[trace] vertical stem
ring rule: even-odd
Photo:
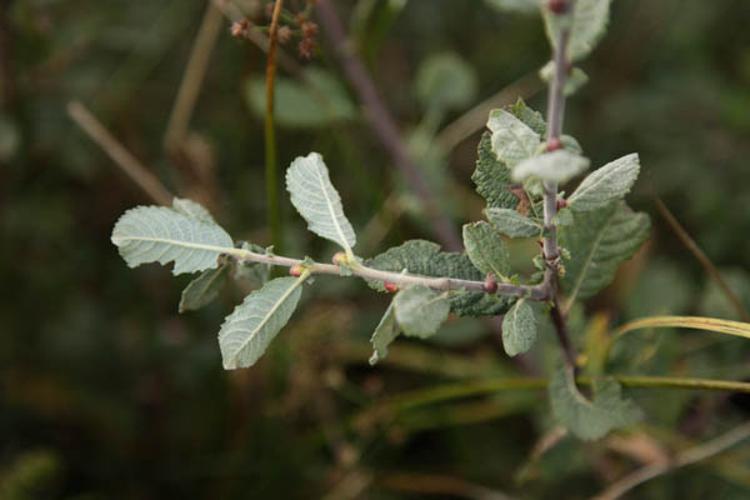
[[[271,232],[271,239],[276,252],[283,252],[283,238],[281,232],[281,215],[279,201],[277,154],[274,119],[275,78],[276,72],[276,55],[278,43],[277,33],[280,14],[283,6],[283,0],[276,0],[274,6],[269,33],[269,44],[266,69],[266,102],[265,125],[265,165],[266,191],[268,210],[268,222]]]
[[[559,307],[558,290],[558,282],[559,250],[557,242],[557,228],[553,221],[557,211],[557,196],[558,186],[556,182],[544,182],[544,217],[545,235],[543,241],[543,253],[546,266],[544,280],[544,286],[548,293],[551,303],[551,317],[568,367],[575,371],[576,353],[570,341],[564,316]],[[547,126],[547,138],[548,146],[559,144],[563,123],[565,107],[565,100],[564,89],[568,71],[568,63],[566,55],[570,34],[570,28],[566,27],[561,30],[553,46],[553,58],[555,69],[548,93]],[[572,12],[574,2],[570,1],[567,6],[568,12]],[[550,15],[567,15],[563,14],[550,13]]]

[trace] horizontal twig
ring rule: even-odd
[[[385,271],[368,267],[358,262],[345,265],[338,265],[314,262],[269,254],[262,254],[243,249],[223,249],[226,254],[238,260],[268,264],[276,266],[289,267],[300,266],[314,274],[344,275],[350,273],[355,276],[365,279],[391,283],[397,286],[421,285],[432,289],[445,291],[460,290],[479,292],[487,292],[484,281],[469,280],[445,277],[433,277],[406,273]],[[545,290],[541,286],[519,285],[498,282],[496,294],[502,295],[529,298],[535,300],[546,300]]]

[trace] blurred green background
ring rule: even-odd
[[[250,370],[224,372],[215,335],[223,318],[243,295],[230,287],[217,302],[197,312],[177,314],[180,292],[190,279],[154,265],[130,271],[108,239],[114,222],[126,208],[151,202],[68,116],[67,103],[78,99],[174,192],[204,202],[235,238],[267,244],[262,104],[265,54],[249,41],[230,37],[228,20],[215,21],[217,46],[203,45],[209,63],[197,102],[177,152],[163,146],[170,114],[207,6],[205,0],[0,0],[0,281],[0,497],[12,499],[311,498],[584,498],[654,456],[707,439],[747,418],[750,402],[738,395],[667,390],[630,390],[649,416],[636,432],[588,445],[566,436],[542,453],[539,440],[553,428],[544,391],[510,391],[431,402],[432,390],[450,383],[467,388],[476,379],[544,373],[556,348],[551,334],[522,365],[507,361],[496,330],[477,320],[452,320],[431,343],[398,340],[387,361],[370,368],[368,338],[388,302],[358,281],[321,277],[264,359]],[[583,67],[591,79],[568,103],[565,130],[578,139],[595,166],[636,150],[644,166],[631,204],[653,215],[652,242],[629,263],[614,285],[586,306],[587,319],[572,323],[578,344],[593,329],[650,314],[698,314],[737,319],[735,311],[655,209],[651,195],[659,194],[750,309],[750,170],[750,3],[745,0],[615,0],[609,34]],[[455,226],[481,218],[482,202],[470,183],[483,119],[466,121],[466,112],[498,93],[505,104],[522,95],[532,107],[544,110],[544,89],[534,76],[550,55],[540,16],[504,8],[514,2],[498,0],[353,0],[333,2],[420,168]],[[298,59],[293,41],[282,48],[308,76],[279,68],[277,115],[280,167],[313,150],[323,153],[348,214],[360,234],[359,252],[368,257],[410,238],[435,238],[421,207],[369,126],[321,28],[320,47],[310,62]],[[706,334],[662,331],[633,337],[614,365],[622,373],[689,375],[738,380],[750,376],[749,349],[741,340],[715,340]],[[750,448],[737,447],[726,457],[674,473],[639,487],[632,498],[745,498],[750,497]],[[286,198],[282,197],[286,254],[328,259],[333,249],[308,235]],[[247,0],[235,2],[263,24],[263,4]],[[515,251],[522,271],[536,249],[519,246]],[[305,2],[287,1],[292,12]]]

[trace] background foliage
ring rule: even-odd
[[[520,369],[503,355],[499,330],[474,319],[452,320],[430,345],[402,340],[390,347],[388,360],[370,368],[368,339],[387,303],[358,282],[320,277],[316,297],[306,297],[291,324],[254,369],[233,373],[223,372],[215,334],[217,324],[243,296],[239,289],[199,312],[178,315],[176,305],[188,277],[174,278],[155,265],[129,271],[108,239],[113,223],[126,208],[148,201],[66,115],[66,102],[78,98],[175,191],[207,204],[229,233],[259,244],[267,243],[263,172],[262,98],[257,90],[266,63],[262,51],[222,30],[190,128],[188,161],[164,153],[163,133],[206,3],[199,0],[173,0],[168,2],[9,0],[0,2],[2,102],[0,129],[1,327],[0,490],[3,498],[312,498],[323,497],[411,498],[430,495],[472,499],[496,490],[529,498],[588,496],[655,453],[707,439],[747,418],[748,400],[738,395],[660,390],[629,391],[649,415],[637,434],[589,445],[567,437],[537,457],[535,447],[552,426],[542,391],[514,390],[442,401],[441,387],[450,382],[467,391],[476,378],[515,376],[522,370],[551,366],[555,346],[550,332],[541,332],[542,344]],[[644,168],[630,203],[653,216],[652,241],[589,306],[590,321],[573,327],[580,347],[614,324],[648,314],[702,314],[735,319],[733,310],[657,212],[650,194],[660,195],[750,308],[748,177],[750,118],[750,4],[740,0],[703,2],[616,0],[608,36],[583,66],[591,80],[568,104],[566,131],[580,140],[595,165],[637,150]],[[336,3],[426,176],[457,225],[480,218],[482,203],[471,183],[479,131],[459,143],[447,141],[444,127],[485,98],[510,85],[537,109],[544,108],[543,86],[532,77],[550,56],[539,16],[506,11],[477,0],[362,0]],[[352,223],[362,229],[357,250],[370,256],[409,238],[432,237],[418,203],[361,117],[361,109],[326,44],[307,67],[312,86],[282,71],[278,96],[280,165],[312,150],[323,152]],[[748,347],[739,339],[718,340],[703,334],[658,331],[627,339],[614,355],[619,373],[686,374],[739,380],[749,376]],[[750,489],[750,454],[736,447],[731,458],[715,460],[649,483],[638,490],[639,498],[744,498]],[[286,252],[295,255],[326,255],[333,248],[309,235],[284,198]],[[315,109],[317,92],[333,96],[330,110]],[[513,250],[527,262],[535,248]]]

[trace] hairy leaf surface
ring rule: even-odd
[[[587,211],[601,208],[613,201],[623,198],[630,190],[635,182],[640,171],[639,154],[633,153],[609,163],[593,172],[584,179],[567,201],[570,208],[577,211]]]
[[[511,190],[510,170],[504,163],[498,160],[491,147],[491,136],[490,132],[484,132],[478,146],[476,167],[471,179],[476,185],[476,190],[486,201],[488,207],[507,208],[515,208],[518,204],[518,199]]]
[[[539,135],[521,120],[508,111],[500,109],[490,111],[487,127],[492,133],[492,149],[498,159],[512,169],[520,162],[536,154],[541,140]]]
[[[291,195],[292,203],[308,224],[308,229],[314,233],[338,244],[349,253],[356,242],[356,236],[352,227],[344,213],[340,197],[330,180],[328,170],[321,155],[314,152],[305,157],[299,157],[294,160],[287,171],[286,178],[287,188]]]
[[[487,222],[481,221],[463,226],[463,239],[467,254],[474,266],[485,274],[492,273],[497,277],[505,279],[509,275],[510,267],[507,247],[499,232]]]
[[[566,182],[586,170],[589,165],[589,159],[562,149],[550,153],[547,153],[524,160],[515,167],[512,172],[512,178],[517,181],[523,181],[529,178],[536,178],[546,181],[556,182],[561,184]]]
[[[485,212],[488,219],[493,226],[500,232],[512,238],[519,238],[540,236],[542,230],[542,226],[533,220],[519,213],[515,210],[498,208],[488,208]]]
[[[262,288],[249,294],[224,321],[219,332],[219,342],[225,369],[234,369],[252,366],[264,353],[270,343],[289,319],[297,306],[301,293],[302,278],[284,277],[271,280]]]
[[[630,258],[647,238],[650,230],[650,224],[648,216],[642,213],[635,213],[622,202],[616,202],[604,208],[588,212],[573,212],[574,223],[561,227],[559,232],[561,245],[571,253],[571,260],[564,262],[566,272],[562,280],[563,288],[568,295],[571,304],[576,298],[586,298],[592,296],[611,282],[619,265],[624,261]]]
[[[392,248],[368,261],[367,266],[386,271],[400,272],[406,269],[410,273],[427,276],[441,276],[472,280],[484,280],[484,276],[474,266],[465,254],[446,252],[442,252],[438,244],[423,240],[410,240],[397,247]],[[487,294],[479,292],[469,292],[461,294],[457,294],[450,298],[451,309],[454,313],[465,316],[495,315],[504,313],[515,300],[511,297]],[[369,285],[376,290],[384,291],[382,282],[374,281],[368,281]]]
[[[450,313],[450,305],[445,293],[436,292],[424,286],[417,285],[399,291],[394,298],[393,303],[396,320],[405,335],[424,338],[434,335]]]
[[[537,336],[537,327],[534,312],[531,306],[527,301],[522,299],[516,302],[512,308],[504,315],[502,326],[502,337],[504,350],[510,356],[514,356],[518,354],[527,352],[535,343]]]
[[[572,373],[563,367],[556,371],[551,380],[548,390],[553,412],[558,421],[580,438],[586,440],[593,440],[601,438],[614,429],[635,424],[642,418],[642,411],[630,400],[622,397],[620,385],[614,379],[606,379],[594,382],[593,389],[594,394],[592,402],[585,398],[580,392],[576,386]]]
[[[146,263],[157,262],[164,264],[174,262],[173,274],[191,273],[217,267],[217,257],[228,249],[233,249],[232,239],[221,227],[216,224],[205,209],[196,203],[185,200],[176,199],[173,207],[143,206],[130,209],[122,215],[115,225],[111,239],[130,268]]]
[[[576,0],[573,15],[560,16],[552,13],[545,9],[544,15],[547,33],[552,45],[556,47],[560,31],[566,23],[570,26],[571,35],[567,50],[568,60],[574,62],[587,56],[596,46],[604,34],[609,20],[610,0]]]

